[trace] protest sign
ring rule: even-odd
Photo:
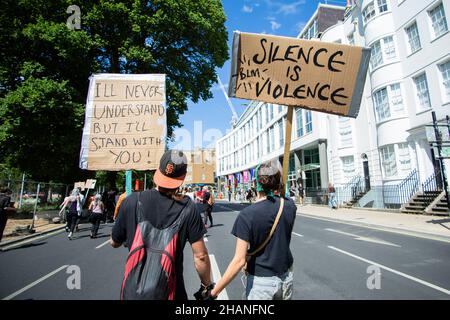
[[[78,182],[74,183],[74,189],[79,188],[82,190],[80,191],[84,191],[85,189],[85,183],[83,180],[82,182]]]
[[[85,183],[85,188],[90,189],[95,189],[96,181],[95,179],[87,179]]]
[[[87,99],[84,130],[80,155],[80,168],[90,170],[106,170],[110,171],[129,170],[151,170],[157,168],[165,148],[166,130],[166,117],[165,74],[144,74],[140,75],[120,74],[98,74],[91,77],[89,91]]]
[[[370,48],[359,47],[318,41],[258,34],[234,32],[231,74],[229,85],[229,96],[245,99],[255,100],[291,106],[297,106],[317,111],[356,118],[358,114],[370,58]]]

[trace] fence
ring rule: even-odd
[[[380,209],[399,209],[404,204],[408,202],[419,190],[419,178],[417,170],[414,169],[406,178],[399,183],[394,185],[372,186],[368,189],[364,177],[358,176],[353,177],[346,185],[335,187],[336,193],[336,198],[339,205],[342,205],[353,200],[359,195],[365,195],[352,206],[357,207],[364,207]],[[328,203],[327,188],[305,188],[308,203],[325,205]],[[429,182],[429,190],[435,190],[436,183]]]
[[[8,187],[12,191],[11,200],[16,208],[26,211],[33,212],[36,206],[38,209],[54,209],[62,202],[63,198],[69,194],[73,185],[54,183],[38,182],[30,180],[21,180],[5,179],[0,181],[0,185]]]

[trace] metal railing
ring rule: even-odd
[[[383,186],[383,197],[384,201],[389,207],[394,208],[399,208],[403,205],[409,202],[410,200],[419,189],[419,178],[418,173],[416,169],[413,169],[408,176],[399,183],[394,185],[387,185]]]
[[[426,179],[424,183],[422,183],[423,199],[424,205],[427,206],[431,204],[434,200],[436,198],[436,194],[442,192],[443,190],[442,185],[441,176],[439,172],[435,173],[434,172],[431,176]]]
[[[348,183],[338,190],[337,191],[337,200],[340,204],[354,200],[359,194],[367,192],[366,188],[365,179],[358,175],[352,178]]]

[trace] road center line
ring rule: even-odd
[[[103,243],[96,247],[95,249],[98,249],[104,246],[110,242],[109,238],[108,240],[107,240]]]
[[[297,236],[302,237],[303,237],[303,235],[293,232],[291,233],[295,235]]]
[[[213,278],[213,281],[216,283],[222,277],[216,260],[214,255],[212,254],[209,255],[210,260]],[[229,300],[229,298],[226,289],[225,289],[218,295],[217,300]]]
[[[440,287],[425,281],[393,269],[372,261],[358,256],[332,246],[327,247],[331,249],[339,252],[372,265],[374,265],[391,272],[426,286],[444,293],[448,295],[450,295],[450,290]]]
[[[43,281],[54,275],[60,271],[67,268],[68,266],[69,265],[64,265],[59,268],[46,275],[35,281],[25,287],[21,289],[2,299],[3,300],[10,300],[17,296],[18,295],[33,287]]]

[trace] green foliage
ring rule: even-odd
[[[228,57],[225,17],[221,3],[217,0],[163,0],[83,1],[81,5],[81,30],[71,30],[65,25],[69,15],[65,10],[74,1],[64,0],[4,0],[0,12],[0,42],[2,46],[0,53],[0,163],[4,163],[30,174],[34,179],[72,182],[87,177],[78,168],[78,164],[84,109],[90,75],[94,73],[163,73],[167,75],[167,119],[169,139],[175,126],[180,126],[179,115],[187,111],[187,102],[211,98],[210,88],[216,81],[215,67],[221,67]]]

